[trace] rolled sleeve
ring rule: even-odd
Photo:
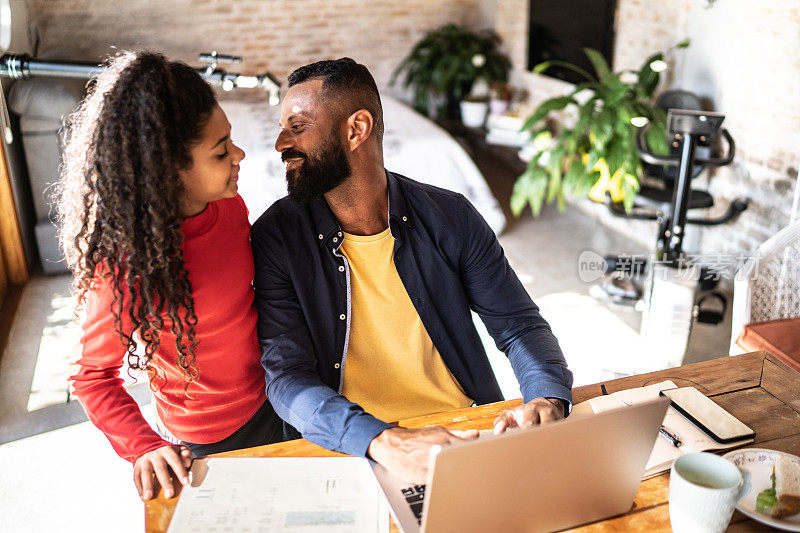
[[[548,324],[507,261],[503,250],[492,230],[471,204],[463,198],[465,212],[464,237],[461,261],[461,274],[472,308],[481,318],[499,349],[507,355],[520,385],[524,402],[540,397],[560,398],[571,405],[572,399],[571,390],[573,379],[557,340]]]

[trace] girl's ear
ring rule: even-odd
[[[374,122],[372,114],[368,111],[364,109],[360,109],[348,117],[347,122],[347,138],[348,146],[351,152],[357,148],[365,141],[369,138],[373,130]]]

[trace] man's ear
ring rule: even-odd
[[[365,141],[369,138],[373,130],[374,122],[372,114],[368,111],[364,109],[360,109],[348,117],[347,122],[347,138],[348,146],[351,152],[357,148]]]

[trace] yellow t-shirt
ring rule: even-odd
[[[358,236],[345,233],[341,249],[349,264],[351,289],[351,323],[345,364],[342,394],[376,417],[385,421],[392,421],[470,406],[474,401],[467,397],[444,363],[428,334],[402,283],[394,263],[394,240],[388,228],[379,234],[370,236]]]

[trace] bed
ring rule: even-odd
[[[444,130],[403,103],[391,97],[383,96],[385,132],[384,137],[384,156],[386,168],[410,178],[464,194],[482,215],[493,230],[499,235],[505,225],[505,218],[485,179],[472,160],[456,141]],[[274,146],[279,130],[280,109],[261,102],[247,102],[235,100],[227,100],[220,103],[231,123],[233,140],[247,153],[240,170],[239,190],[249,209],[251,222],[258,218],[273,202],[286,195],[285,168]]]

